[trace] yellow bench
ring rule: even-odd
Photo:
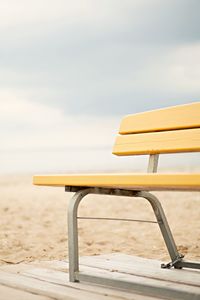
[[[183,260],[183,256],[178,251],[175,243],[164,212],[158,199],[148,191],[163,190],[200,191],[200,173],[175,173],[161,174],[157,173],[158,158],[159,154],[166,153],[193,152],[200,152],[200,102],[195,102],[190,104],[171,107],[163,109],[127,116],[122,120],[118,136],[114,145],[113,154],[121,156],[134,155],[150,155],[147,173],[99,174],[39,175],[34,176],[33,181],[35,185],[50,186],[62,186],[67,191],[76,192],[69,203],[68,212],[68,230],[69,252],[69,271],[70,281],[89,280],[101,283],[101,280],[95,279],[91,276],[82,274],[79,270],[78,241],[77,223],[78,215],[77,217],[78,206],[81,200],[88,194],[104,194],[134,197],[142,197],[148,200],[151,204],[171,259],[170,263],[161,265],[164,269],[172,267],[179,268],[200,268],[200,263]]]

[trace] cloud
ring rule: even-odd
[[[111,145],[113,137],[112,133],[117,132],[119,120],[113,116],[113,118],[107,117],[107,118],[87,116],[74,116],[64,114],[61,109],[50,107],[48,105],[35,102],[25,99],[20,99],[14,95],[4,92],[4,94],[0,93],[1,99],[3,98],[4,102],[1,108],[0,115],[0,132],[3,137],[4,142],[0,150],[6,150],[10,149],[14,150],[21,149],[34,149],[38,150],[57,149],[94,148],[98,146],[104,148]]]
[[[24,57],[22,64],[25,63],[26,69],[15,66],[15,71],[10,68],[1,68],[0,73],[1,81],[9,90],[11,86],[14,93],[19,94],[23,94],[33,102],[42,103],[53,108],[60,108],[65,114],[82,115],[86,114],[102,116],[116,115],[120,116],[127,114],[155,108],[195,101],[199,99],[200,93],[199,82],[200,78],[199,71],[199,57],[200,43],[186,45],[169,48],[161,47],[162,48],[152,47],[145,48],[141,47],[112,46],[105,49],[100,48],[85,54],[80,51],[80,55],[66,55],[66,57],[52,57],[53,63],[51,64],[51,57],[46,56],[40,65],[36,58],[35,64],[31,65],[32,59]]]
[[[1,44],[0,53],[0,76],[1,86],[18,94],[24,94],[33,102],[41,103],[62,109],[66,114],[81,115],[87,114],[102,115],[118,115],[175,104],[184,103],[189,100],[194,101],[200,96],[200,90],[197,84],[199,80],[199,74],[196,66],[191,59],[199,61],[199,18],[198,14],[200,3],[194,0],[188,1],[168,1],[162,2],[154,0],[150,1],[104,1],[79,0],[71,1],[59,0],[55,2],[50,0],[38,1],[33,2],[8,0],[1,2],[0,19]],[[189,75],[189,67],[194,76]],[[182,57],[181,61],[177,52]]]
[[[59,29],[62,34],[72,32],[74,37],[78,36],[82,41],[85,37],[96,37],[96,42],[100,38],[111,38],[111,43],[116,37],[118,41],[120,36],[125,41],[137,41],[157,42],[162,41],[180,43],[180,41],[190,41],[199,40],[199,33],[198,29],[200,4],[198,0],[170,0],[166,1],[150,0],[133,0],[135,1],[125,0],[122,2],[118,0],[103,0],[99,1],[87,0],[76,0],[72,1],[68,0],[45,0],[41,1],[37,0],[30,2],[23,0],[16,1],[14,0],[7,0],[0,3],[1,29],[6,29],[10,33],[16,34],[19,30],[28,38],[28,32],[31,40],[37,39],[41,37],[38,33],[53,34],[57,33],[59,38]],[[131,40],[127,39],[128,35]]]
[[[40,1],[9,0],[0,2],[0,32],[1,36],[0,59],[0,100],[1,104],[0,113],[0,130],[3,151],[13,153],[19,149],[26,151],[40,151],[40,156],[35,154],[39,158],[46,159],[44,155],[48,149],[51,160],[56,160],[51,151],[63,151],[62,161],[66,150],[72,153],[78,148],[86,150],[78,153],[79,158],[88,149],[111,147],[119,121],[123,115],[178,104],[197,101],[200,96],[199,75],[200,54],[199,14],[200,2],[196,0],[178,0],[174,1],[144,0],[103,0],[99,1],[87,0],[46,0]],[[33,155],[27,157],[27,166]],[[69,160],[74,160],[72,155]],[[12,164],[17,161],[16,157]],[[91,158],[89,153],[87,159]]]
[[[44,123],[47,126],[53,123],[51,122],[55,120],[61,124],[61,126],[64,120],[64,117],[61,111],[57,108],[51,108],[44,104],[40,103],[36,103],[26,100],[22,95],[14,93],[10,93],[9,91],[1,91],[1,98],[3,101],[1,108],[0,115],[0,122],[10,123],[11,122],[16,125],[17,124],[25,124],[31,126],[36,126],[40,127],[44,125]]]
[[[5,91],[0,93],[0,98],[5,100],[1,105],[0,116],[0,138],[2,142],[0,151],[1,157],[1,168],[0,173],[31,172],[59,172],[91,170],[113,168],[115,159],[111,154],[112,145],[119,126],[119,121],[117,117],[112,117],[81,116],[65,115],[61,109],[51,107],[45,104],[30,101],[15,93]]]

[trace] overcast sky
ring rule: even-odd
[[[123,115],[158,108],[185,103],[199,101],[200,97],[200,0],[194,0],[72,0],[0,0],[0,102],[1,172],[9,172],[28,171],[28,172],[77,170],[86,168],[89,164],[95,167],[112,168],[117,163],[110,155],[115,134],[118,130],[120,119]]]

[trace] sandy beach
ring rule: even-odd
[[[26,261],[45,260],[62,260],[67,258],[67,205],[72,193],[65,193],[63,188],[39,187],[32,185],[32,177],[28,175],[26,176],[0,176],[0,210],[1,214],[0,225],[0,264],[11,263],[15,264]],[[108,221],[80,220],[79,224],[80,242],[80,255],[94,255],[106,253],[119,252],[150,258],[165,260],[169,260],[168,255],[157,224],[115,221]],[[200,213],[200,192],[155,192],[154,194],[158,195],[163,205],[180,252],[187,255],[188,259],[200,259],[200,223],[199,219]],[[79,216],[116,217],[155,220],[150,205],[144,200],[139,198],[131,200],[130,198],[105,196],[97,196],[91,195],[86,197],[80,206]]]

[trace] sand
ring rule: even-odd
[[[65,193],[63,188],[41,187],[32,186],[32,176],[0,176],[0,211],[1,215],[0,224],[0,264],[11,263],[16,264],[24,261],[47,260],[62,260],[67,258],[67,206],[72,193]],[[82,220],[79,222],[80,244],[80,255],[95,255],[116,252],[120,252],[150,258],[165,260],[169,261],[169,257],[157,224],[138,223],[117,221],[106,221]],[[200,259],[200,192],[154,192],[159,197],[167,216],[179,250],[190,259]],[[80,207],[80,211],[79,215],[84,216],[113,217],[155,220],[150,205],[141,198],[133,199],[123,197],[99,196],[90,195],[85,198]]]

